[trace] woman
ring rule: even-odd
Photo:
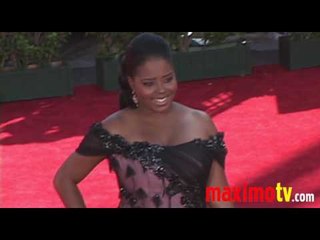
[[[102,121],[93,124],[75,152],[68,158],[58,171],[54,181],[55,187],[66,207],[86,207],[77,185],[82,180],[105,158],[109,159],[111,168],[115,171],[120,189],[120,202],[119,207],[125,208],[136,207],[162,207],[169,208],[214,206],[213,202],[208,205],[205,200],[206,186],[228,186],[224,170],[224,162],[227,151],[223,141],[223,133],[218,133],[209,116],[204,112],[190,108],[173,101],[177,90],[177,82],[172,62],[171,50],[167,42],[160,36],[149,33],[142,33],[134,38],[130,43],[121,58],[121,72],[119,80],[121,88],[120,103],[120,110]],[[227,207],[233,204],[223,202],[216,202],[218,206]]]

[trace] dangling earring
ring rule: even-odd
[[[133,92],[132,90],[132,99],[138,109],[139,105],[137,97],[134,90]]]

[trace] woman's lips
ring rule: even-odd
[[[168,99],[168,97],[161,97],[163,98],[158,98],[154,99],[155,104],[159,106],[165,105],[167,103]]]

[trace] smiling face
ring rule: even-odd
[[[129,83],[131,87],[135,91],[139,104],[139,108],[159,113],[161,112],[165,112],[169,110],[175,96],[177,89],[177,83],[174,70],[170,62],[163,58],[150,58],[143,64],[137,68],[134,76],[129,78]]]

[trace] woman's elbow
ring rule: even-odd
[[[56,191],[60,192],[64,187],[67,183],[71,181],[66,174],[63,173],[63,170],[62,172],[60,168],[56,173],[53,179],[53,185]]]
[[[60,189],[62,184],[63,184],[63,182],[62,178],[63,178],[60,172],[58,171],[55,175],[53,179],[53,185],[56,190],[59,190]]]

